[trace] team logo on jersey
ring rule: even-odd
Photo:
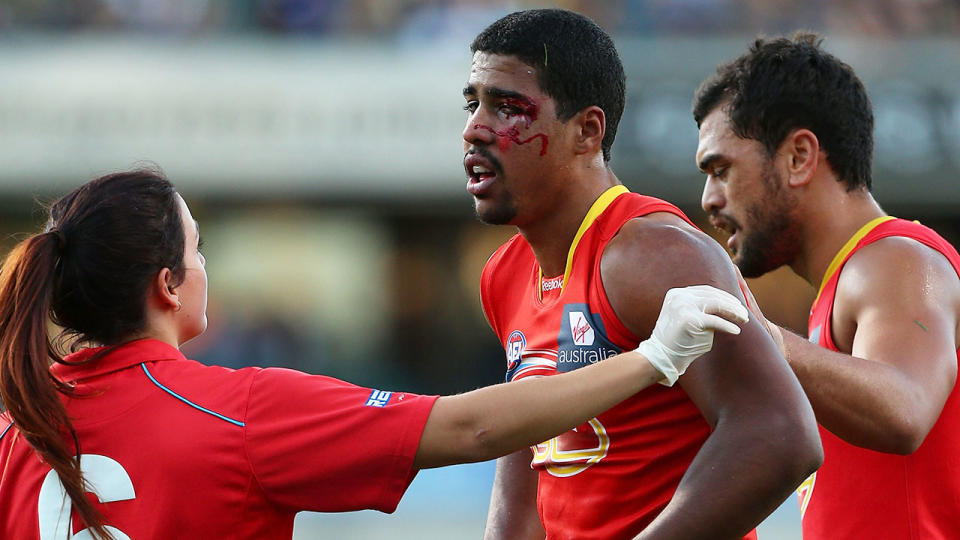
[[[579,346],[593,346],[595,335],[594,331],[583,312],[579,311],[574,311],[569,313],[570,326],[573,343]]]
[[[510,380],[511,375],[515,372],[520,365],[524,351],[526,347],[526,339],[523,333],[518,330],[514,330],[508,337],[506,345],[507,375],[507,380]]]
[[[382,391],[373,389],[364,406],[384,408],[389,402],[393,392],[387,391]]]
[[[816,326],[810,333],[808,340],[812,343],[819,344],[822,326]]]
[[[622,351],[607,338],[602,320],[599,314],[590,312],[588,304],[583,303],[565,304],[560,324],[560,331],[558,335],[558,347],[557,372],[563,372],[570,371],[605,359]]]
[[[533,447],[534,457],[531,464],[536,468],[542,467],[551,475],[557,477],[567,477],[579,474],[606,457],[610,446],[610,438],[605,427],[596,417],[561,435]]]

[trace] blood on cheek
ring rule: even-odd
[[[473,129],[481,129],[489,131],[497,137],[498,147],[501,151],[505,152],[509,149],[511,142],[518,145],[523,145],[539,138],[542,143],[539,155],[542,156],[546,154],[549,137],[543,133],[537,133],[525,139],[520,139],[520,129],[516,126],[522,123],[524,129],[529,128],[532,122],[537,119],[538,109],[535,103],[525,100],[509,98],[505,100],[505,104],[522,112],[509,116],[516,119],[515,125],[505,129],[498,130],[484,124],[475,124]]]
[[[526,144],[538,138],[542,139],[542,145],[539,155],[542,156],[546,154],[548,142],[548,136],[543,133],[538,133],[526,139],[520,139],[519,131],[516,127],[512,127],[502,130],[496,130],[488,126],[480,124],[475,124],[473,128],[486,130],[497,136],[498,148],[505,153],[509,148],[511,142],[520,145]]]

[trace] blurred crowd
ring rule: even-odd
[[[646,35],[701,34],[716,35],[788,31],[802,27],[833,33],[862,36],[899,37],[960,34],[960,0],[808,0],[804,3],[785,0],[613,0],[601,2],[582,0],[559,0],[551,3],[529,0],[91,0],[4,0],[0,5],[0,30],[103,31],[139,31],[166,34],[220,34],[256,32],[373,40],[415,40],[468,39],[479,28],[504,13],[518,9],[552,6],[577,10],[590,16],[612,33]]]
[[[288,206],[264,202],[270,212],[255,221],[243,207],[243,219],[227,220],[221,214],[241,203],[208,201],[217,211],[200,217],[208,241],[211,279],[210,328],[204,336],[187,346],[188,354],[204,362],[230,366],[285,366],[336,376],[368,386],[405,389],[428,393],[454,393],[503,379],[503,350],[487,327],[477,300],[480,268],[510,229],[477,226],[465,194],[458,209],[442,216],[421,215],[412,210],[369,218],[367,209],[356,219],[320,220],[325,201],[305,197]],[[40,32],[51,36],[121,33],[192,38],[211,36],[289,36],[298,39],[380,43],[373,55],[399,45],[446,41],[462,50],[482,28],[506,12],[549,5],[581,11],[618,36],[709,37],[738,36],[809,28],[831,35],[871,38],[960,37],[960,0],[625,0],[558,0],[554,2],[483,0],[0,0],[0,35]],[[950,92],[919,90],[896,93],[889,84],[876,95],[878,114],[878,166],[897,178],[956,170],[945,164],[959,153],[950,151],[960,139],[960,101],[954,107]],[[639,98],[621,129],[620,151],[650,153],[661,166],[688,170],[697,135],[672,129],[674,115],[692,130],[687,93],[678,98],[672,86],[664,85]],[[755,285],[758,298],[767,298],[768,314],[802,332],[813,290],[785,273]],[[13,232],[29,230],[31,201],[0,195],[0,256],[13,245]],[[960,223],[951,215],[939,221],[923,218],[957,245],[960,240]],[[333,242],[344,235],[343,221],[348,231],[373,231]],[[19,115],[17,97],[12,97],[7,110]],[[284,267],[301,265],[299,274]],[[672,174],[656,167],[652,174]],[[697,207],[689,215],[703,217]]]

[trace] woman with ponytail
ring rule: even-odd
[[[283,369],[230,369],[206,366],[184,358],[178,347],[205,331],[207,281],[197,226],[181,196],[158,170],[137,170],[96,178],[53,204],[45,231],[25,239],[9,253],[0,271],[0,487],[0,538],[53,540],[71,538],[291,538],[295,513],[302,510],[335,512],[371,508],[391,513],[419,469],[495,458],[548,439],[582,423],[656,381],[671,385],[695,358],[712,348],[714,330],[736,334],[748,315],[736,298],[706,285],[668,291],[655,331],[638,349],[565,374],[498,385],[455,396],[436,397],[363,388],[330,378]]]

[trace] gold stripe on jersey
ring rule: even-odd
[[[574,238],[568,251],[563,279],[560,289],[562,294],[563,289],[567,282],[572,269],[573,257],[575,251],[581,238],[597,218],[613,201],[618,196],[629,191],[624,185],[617,185],[608,189],[598,197],[586,214]],[[541,283],[543,279],[543,273],[538,264],[538,275]],[[538,298],[542,301],[542,287],[538,287]]]
[[[869,232],[882,223],[892,220],[897,218],[890,216],[881,216],[870,221],[861,227],[844,245],[836,254],[829,265],[821,281],[814,304],[815,305],[829,280],[854,248]]]

